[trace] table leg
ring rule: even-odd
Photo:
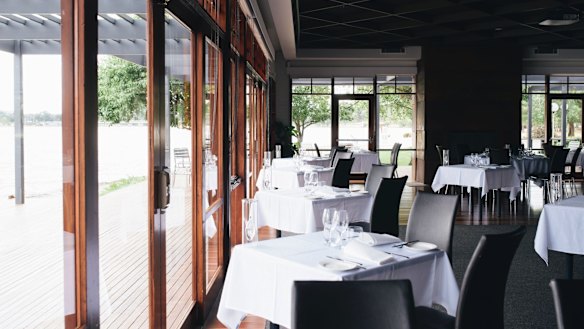
[[[483,223],[482,222],[483,212],[483,204],[482,189],[480,186],[478,189],[479,208],[479,224]]]
[[[276,238],[281,238],[282,236],[282,231],[278,229],[276,231]]]
[[[573,263],[574,255],[572,254],[566,254],[566,268],[565,266],[566,272],[566,278],[568,279],[572,279],[573,277]]]
[[[502,205],[501,207],[502,202],[501,195],[501,190],[499,189],[497,189],[497,195],[498,211],[498,217],[501,217],[501,211]]]

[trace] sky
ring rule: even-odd
[[[27,114],[39,113],[45,111],[54,114],[61,114],[61,55],[23,55],[23,97],[24,113]],[[14,77],[13,64],[13,54],[0,51],[0,111],[5,112],[14,112],[13,101],[14,97],[13,81]]]

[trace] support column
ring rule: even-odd
[[[22,62],[21,41],[17,39],[14,43],[14,106],[15,152],[15,200],[16,204],[24,204],[24,152],[23,129],[23,102],[22,71]]]

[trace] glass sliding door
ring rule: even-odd
[[[124,13],[100,13],[97,19],[101,27],[98,32],[99,44],[98,67],[98,95],[99,117],[98,140],[99,218],[99,262],[100,328],[141,328],[149,326],[149,284],[148,253],[149,247],[148,224],[148,189],[149,125],[146,112],[147,99],[146,36],[147,25],[146,16],[146,2],[141,2],[143,10],[131,15]],[[98,6],[106,6],[108,1],[100,0]],[[112,28],[118,35],[111,34]],[[134,33],[124,34],[130,30]]]
[[[167,328],[180,328],[194,306],[193,285],[193,181],[192,168],[193,160],[191,106],[191,89],[193,81],[192,72],[190,30],[172,15],[168,11],[166,15],[165,44],[165,112],[163,125],[165,133],[165,160],[170,170],[170,202],[166,211],[166,296]]]
[[[559,98],[553,97],[550,99],[551,119],[551,140],[552,144],[566,146],[569,142],[574,141],[581,142],[583,137],[582,132],[582,120],[583,102],[584,98],[579,97]]]
[[[333,113],[332,146],[347,146],[353,149],[369,150],[376,151],[374,97],[371,95],[333,95]]]

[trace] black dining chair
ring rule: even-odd
[[[525,225],[511,232],[502,234],[483,235],[480,240],[472,256],[463,278],[461,286],[457,311],[454,317],[435,309],[427,307],[416,307],[416,324],[418,329],[440,329],[444,328],[455,329],[504,329],[504,305],[505,289],[509,271],[515,253],[526,231]]]
[[[578,147],[574,152],[569,166],[570,170],[571,171],[567,172],[565,170],[563,177],[564,182],[569,182],[571,187],[571,191],[575,194],[577,194],[577,189],[575,184],[575,180],[576,168],[577,162],[582,149],[581,147]]]
[[[436,194],[432,193],[418,192],[415,198],[410,211],[406,232],[405,241],[412,241],[416,240],[433,243],[446,252],[452,263],[452,241],[454,221],[458,207],[460,196],[456,195]]]
[[[530,176],[530,181],[534,181],[538,186],[543,186],[544,201],[548,195],[549,183],[550,174],[556,173],[563,174],[565,169],[565,164],[569,149],[560,148],[553,152],[553,156],[551,160],[548,172],[538,175],[534,176]]]
[[[489,151],[490,163],[500,165],[506,165],[510,164],[510,160],[509,151],[508,149],[490,149]]]
[[[400,143],[394,143],[391,153],[391,157],[390,164],[394,166],[394,170],[393,177],[398,177],[397,173],[398,161],[399,152],[401,148],[402,144]]]
[[[332,184],[330,184],[334,187],[343,188],[349,188],[350,173],[354,161],[354,157],[349,159],[338,159],[333,171]]]
[[[316,151],[317,157],[321,158],[319,157],[321,157],[321,153],[319,148],[317,144],[318,143],[314,143],[314,146]]]
[[[437,150],[439,162],[440,165],[443,165],[443,150],[444,150],[443,146],[439,145],[435,145],[436,150]]]
[[[408,176],[397,178],[383,178],[379,186],[379,188],[375,197],[370,216],[370,232],[379,233],[389,234],[397,237],[399,234],[399,210],[401,198]]]
[[[367,176],[365,183],[364,189],[370,194],[372,198],[375,198],[375,194],[376,194],[382,179],[385,178],[391,178],[396,167],[392,165],[380,165],[374,164],[371,169]]]
[[[348,159],[353,158],[353,154],[352,152],[344,151],[339,151],[337,150],[333,159],[331,163],[332,165],[332,167],[336,167],[336,164],[339,159]]]
[[[559,329],[579,329],[584,328],[584,280],[553,279],[550,284],[554,301],[557,324]]]
[[[293,286],[292,303],[292,329],[322,329],[326,328],[345,329],[414,329],[414,304],[410,280],[379,280],[377,281],[295,281]]]

